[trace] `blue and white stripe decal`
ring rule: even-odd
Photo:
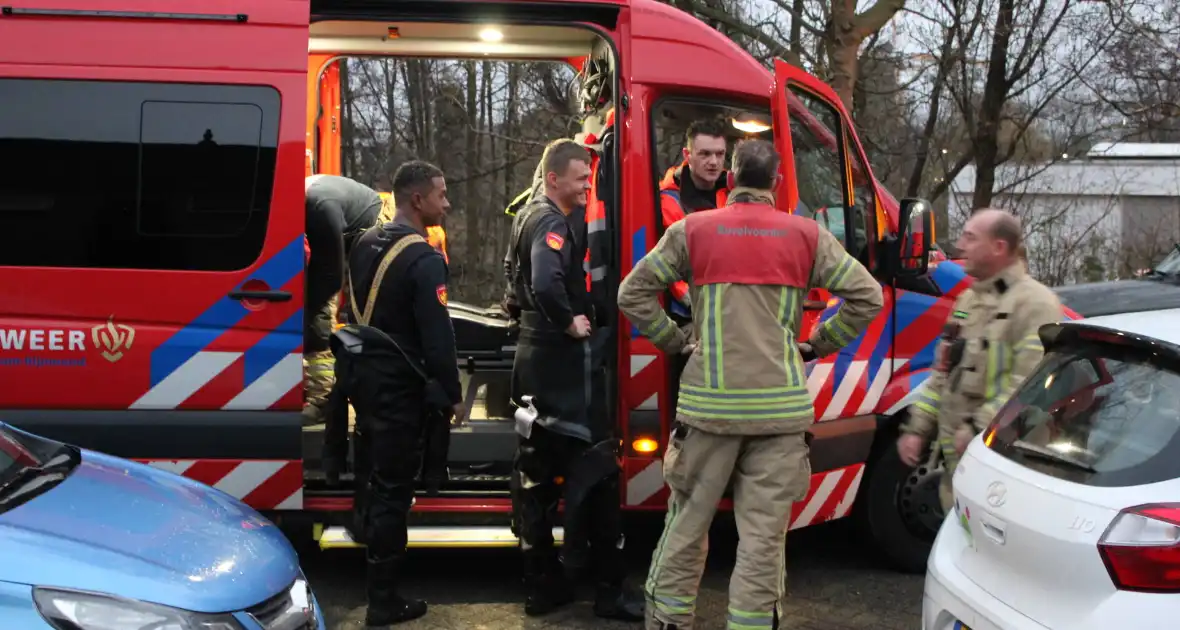
[[[245,356],[244,368],[245,372],[244,385],[248,387],[290,353],[296,352],[302,341],[302,327],[303,309],[299,309],[277,328],[269,333],[246,351]]]
[[[238,301],[227,297],[222,297],[208,309],[154,350],[151,357],[151,386],[156,386],[225,332],[239,323],[251,312]],[[277,289],[284,286],[302,272],[304,267],[303,235],[300,235],[261,266],[250,278],[266,282],[270,287]],[[290,320],[279,329],[287,328]]]
[[[209,344],[242,321],[251,312],[238,301],[224,296],[208,309],[154,350],[151,357],[151,388],[132,405],[131,409],[175,409],[244,355],[244,379],[242,391],[224,405],[223,409],[267,409],[303,380],[302,355],[297,351],[302,341],[302,325],[303,309],[299,309],[275,329],[265,335],[244,352],[205,351]],[[303,237],[300,235],[261,266],[250,278],[263,281],[277,290],[297,277],[304,269]]]
[[[640,228],[633,234],[632,245],[633,252],[632,261],[632,268],[637,265],[647,253],[646,226]],[[632,324],[630,328],[631,333],[630,336],[633,340],[640,336],[638,328]]]

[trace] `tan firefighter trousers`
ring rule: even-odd
[[[670,442],[663,460],[664,478],[671,491],[664,531],[653,557],[646,585],[646,630],[659,630],[673,623],[678,630],[693,629],[696,596],[706,561],[709,529],[718,505],[732,479],[735,518],[740,538],[729,590],[727,629],[772,629],[777,608],[780,612],[786,592],[785,542],[793,503],[806,495],[810,479],[810,467],[804,433],[766,436],[719,435],[691,428]]]
[[[334,385],[334,357],[330,350],[316,352],[305,352],[304,357],[305,399],[303,408],[304,424],[315,424],[324,422],[323,409],[327,402],[328,396]],[[336,293],[313,317],[314,334],[321,339],[328,340],[335,329],[340,294]]]

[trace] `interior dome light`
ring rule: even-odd
[[[500,42],[503,38],[503,33],[498,29],[491,27],[480,30],[479,35],[480,39],[485,42]]]
[[[744,112],[736,117],[731,119],[731,125],[740,132],[753,134],[762,133],[771,129],[771,125],[762,117],[748,112]]]

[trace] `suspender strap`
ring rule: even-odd
[[[366,302],[366,306],[363,311],[359,309],[356,300],[356,293],[354,288],[351,268],[349,272],[349,295],[353,312],[357,315],[359,323],[364,326],[368,326],[383,278],[388,268],[397,257],[410,245],[416,243],[426,243],[425,239],[415,233],[404,237],[386,252],[379,265],[374,276]]]

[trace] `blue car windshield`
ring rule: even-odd
[[[16,430],[0,421],[0,514],[49,491],[71,474],[81,461],[81,451],[77,447]]]
[[[33,452],[4,424],[0,423],[0,484],[26,466],[36,466],[40,464],[40,458]]]
[[[16,461],[16,450],[13,443],[10,443],[10,437],[2,426],[0,426],[0,480],[6,479],[17,465]]]

